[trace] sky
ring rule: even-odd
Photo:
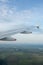
[[[0,0],[0,23],[8,23],[6,22],[10,23],[8,22],[13,23],[18,23],[16,24],[20,23],[23,23],[29,25],[27,26],[34,25],[39,25],[42,29],[43,27],[43,0]],[[43,40],[40,38],[43,38],[43,34],[40,33],[40,34],[24,35],[22,35],[18,34],[20,35],[15,35],[15,37],[19,40],[16,42],[25,42],[29,43],[32,42],[33,43],[34,42],[35,44],[36,40],[39,44],[39,42],[42,43],[43,43]],[[1,24],[1,26],[2,26],[2,25]]]

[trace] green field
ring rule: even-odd
[[[43,47],[40,48],[36,46],[36,47],[31,46],[29,47],[1,47],[0,50],[0,65],[43,65]]]

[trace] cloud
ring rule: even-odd
[[[0,11],[0,22],[6,22],[19,23],[23,23],[29,25],[37,25],[35,24],[41,25],[41,23],[40,23],[43,19],[43,8],[39,7],[41,8],[37,7],[39,8],[35,7],[31,8],[32,9],[20,10],[18,12],[17,5],[16,7],[14,3],[14,5],[12,3],[8,4],[10,1],[9,0],[0,0],[1,1],[3,2],[1,2]],[[12,4],[13,6],[11,6]]]
[[[6,2],[8,0],[0,0],[2,2]]]
[[[25,22],[23,23],[27,22],[30,23],[31,22],[35,22],[36,24],[36,21],[40,21],[43,17],[43,15],[41,15],[41,12],[39,8],[33,8],[31,9],[18,11],[17,8],[18,7],[14,5],[14,7],[12,7],[9,5],[8,4],[9,0],[1,0],[0,1],[3,1],[1,2],[0,11],[0,22],[23,22],[21,23]],[[4,5],[2,2],[5,2]],[[42,8],[41,10],[43,10]],[[43,14],[43,13],[42,12],[42,14]],[[40,18],[41,18],[41,19],[40,20]]]

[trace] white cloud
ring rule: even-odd
[[[0,0],[4,5],[7,1],[8,3],[8,0]]]
[[[28,10],[18,11],[17,12],[16,7],[14,8],[9,9],[9,8],[4,5],[5,6],[0,7],[0,22],[23,22],[21,23],[25,22],[23,23],[28,22],[30,24],[32,23],[30,22],[35,23],[39,23],[41,21],[43,16],[41,16],[43,15],[39,16],[40,12],[35,13],[37,12],[35,11],[32,12],[32,10]],[[39,22],[37,22],[38,20]],[[37,13],[38,13],[38,14],[37,15]],[[40,20],[40,18],[41,18],[41,19]]]
[[[21,22],[22,23],[28,22],[30,26],[30,24],[34,24],[35,23],[35,24],[38,23],[39,24],[39,23],[43,19],[43,15],[41,15],[41,11],[39,11],[40,9],[39,8],[32,8],[32,9],[28,9],[28,10],[21,10],[21,11],[18,11],[16,6],[14,5],[14,7],[11,7],[6,4],[6,3],[3,4],[0,6],[0,22],[17,22],[20,23]],[[8,0],[2,0],[3,2],[7,2]],[[43,9],[41,9],[42,11]],[[36,21],[39,21],[39,22]],[[0,0],[1,1],[1,0]],[[43,14],[43,13],[42,14]]]
[[[34,23],[37,24],[37,23],[40,24],[40,21],[42,21],[43,18],[43,8],[40,7],[40,8],[33,7],[32,9],[28,9],[28,10],[21,10],[21,11],[19,11],[17,10],[17,6],[14,5],[14,7],[11,7],[10,5],[6,4],[7,3],[9,2],[9,0],[0,0],[0,1],[2,1],[3,3],[1,4],[1,6],[0,6],[0,22],[22,22],[22,23],[24,22],[25,23],[25,22],[28,22],[30,26],[30,24],[34,24]],[[5,2],[5,3],[4,2]],[[4,4],[3,4],[4,3]],[[39,22],[38,21],[39,21]]]

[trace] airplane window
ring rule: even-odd
[[[43,65],[43,0],[0,0],[0,65]]]

